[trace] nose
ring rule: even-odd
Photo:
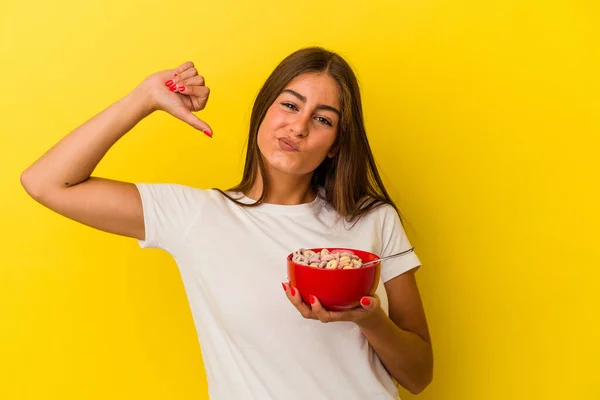
[[[298,116],[295,120],[290,122],[290,129],[293,136],[300,137],[307,137],[309,130],[309,118],[302,116]]]

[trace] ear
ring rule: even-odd
[[[330,159],[331,158],[335,157],[338,153],[338,145],[336,144],[334,144],[330,149],[327,155]]]
[[[334,158],[339,153],[340,141],[340,127],[338,127],[338,128],[335,139],[328,152],[327,155],[330,158]]]

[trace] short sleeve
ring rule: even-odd
[[[392,206],[387,205],[379,208],[382,233],[382,248],[379,256],[383,257],[402,252],[411,248],[411,244],[406,234],[401,222],[398,214]],[[399,257],[387,260],[381,263],[381,278],[384,283],[408,271],[421,265],[420,261],[415,252],[415,251]]]
[[[206,194],[204,190],[183,185],[162,183],[135,183],[141,197],[145,229],[145,239],[137,241],[142,248],[158,248],[173,254],[206,202]]]

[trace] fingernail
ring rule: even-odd
[[[184,86],[179,86],[179,91],[182,92],[186,89],[185,88]]]
[[[212,138],[213,135],[212,132],[209,131],[205,129],[206,130],[201,131],[209,137]],[[284,291],[285,289],[285,283],[284,285]]]
[[[291,286],[290,292],[292,296],[295,296],[296,292],[294,288],[292,287]]]
[[[361,304],[364,306],[368,306],[370,304],[370,300],[367,298],[362,298],[361,300]]]
[[[174,77],[178,76],[178,73],[174,73],[173,77],[174,75]]]
[[[315,303],[315,299],[313,295],[310,295],[309,298],[310,303],[313,304]]]
[[[165,82],[165,86],[171,86],[173,84],[173,80],[167,80],[169,81]]]
[[[287,289],[285,283],[282,283],[283,290],[286,291],[287,291]]]
[[[175,91],[177,89],[177,85],[173,85],[169,88],[171,91]]]

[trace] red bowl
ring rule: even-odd
[[[360,305],[360,299],[365,296],[372,296],[376,291],[380,278],[380,263],[378,262],[365,267],[350,269],[331,269],[317,268],[298,264],[292,261],[293,253],[287,256],[288,275],[292,286],[298,289],[304,302],[310,305],[309,295],[317,297],[323,307],[331,311],[341,311],[355,308]],[[350,251],[361,259],[364,263],[380,258],[375,254],[360,250],[344,248],[326,248],[332,252]],[[319,253],[323,248],[312,248],[308,249]]]

